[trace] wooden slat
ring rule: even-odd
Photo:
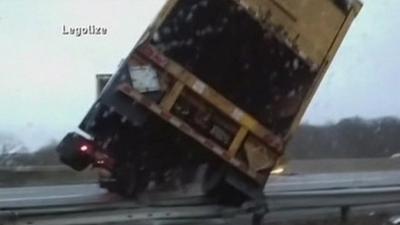
[[[230,146],[229,147],[228,152],[228,156],[231,157],[235,157],[238,151],[242,144],[248,133],[248,129],[244,128],[246,127],[241,127],[235,136]]]
[[[176,81],[172,88],[161,101],[160,105],[164,110],[169,111],[175,103],[181,93],[184,88],[184,84],[182,82],[178,81]]]

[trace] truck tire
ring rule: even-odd
[[[216,166],[212,164],[208,164],[206,168],[202,182],[202,188],[203,192],[207,195],[212,196],[218,193],[220,191],[218,191],[221,187],[222,184],[223,186],[225,176],[225,172],[223,168]]]
[[[213,164],[208,164],[203,178],[202,185],[202,189],[205,194],[206,195],[216,200],[221,204],[233,206],[239,206],[249,199],[245,194],[241,192],[226,181],[226,176],[229,170],[223,167]]]
[[[109,180],[103,180],[105,181],[100,180],[99,183],[100,187],[105,189],[109,191],[111,193],[115,193],[124,197],[131,198],[136,196],[138,189],[138,172],[137,167],[131,164],[124,164],[126,165],[120,167],[115,170],[113,177],[113,179]]]

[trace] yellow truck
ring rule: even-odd
[[[285,147],[294,132],[352,22],[363,5],[359,1],[339,0],[169,0],[154,21],[148,28],[118,70],[106,84],[99,97],[79,126],[86,136],[69,132],[59,145],[58,150],[61,161],[75,169],[81,170],[90,165],[100,168],[102,176],[100,182],[102,187],[126,196],[136,195],[147,190],[165,186],[177,188],[188,183],[201,182],[205,194],[216,197],[225,203],[240,203],[250,198],[259,198],[270,173],[277,161],[284,153]]]

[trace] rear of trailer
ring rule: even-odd
[[[209,194],[232,197],[232,189],[239,195],[256,198],[260,195],[272,169],[284,152],[285,147],[304,113],[352,22],[362,6],[359,1],[311,0],[169,0],[138,42],[119,69],[107,83],[97,100],[79,127],[90,137],[86,138],[76,134],[69,134],[61,143],[59,149],[61,160],[76,169],[84,169],[90,164],[102,168],[110,179],[102,185],[110,190],[127,195],[137,193],[164,183],[173,183],[179,186],[197,179],[199,168],[203,168],[201,183],[205,192]]]

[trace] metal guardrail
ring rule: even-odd
[[[319,207],[344,207],[388,203],[400,202],[400,187],[378,187],[376,188],[364,188],[329,190],[301,191],[277,193],[271,193],[269,196],[268,201],[273,210],[304,208]]]
[[[159,206],[141,206],[136,204],[124,202],[117,202],[110,204],[83,204],[72,206],[56,206],[35,208],[9,209],[0,211],[0,224],[9,225],[35,224],[46,225],[58,225],[123,223],[134,222],[140,224],[144,221],[158,224],[250,224],[250,214],[243,209],[225,207],[205,201],[193,201],[193,199],[189,202],[179,199],[179,204],[173,204],[174,200],[170,200],[170,203]],[[372,211],[377,213],[380,209],[394,213],[400,213],[400,187],[376,187],[372,188],[360,188],[302,191],[270,192],[267,197],[270,211],[265,217],[264,222],[295,220],[313,217],[335,218],[346,220],[352,216],[360,214],[368,214]]]
[[[73,170],[66,166],[62,165],[56,165],[52,166],[24,166],[4,167],[0,167],[0,172],[64,172],[73,171]]]
[[[139,205],[138,202],[127,201],[117,196],[106,193],[95,184],[88,184],[84,185],[76,185],[37,187],[6,188],[0,189],[0,225],[45,224],[59,225],[123,223],[148,224],[250,224],[251,214],[242,208],[232,208],[220,206],[211,201],[200,196],[188,198],[178,193],[158,196],[151,194],[153,204],[145,204]],[[400,173],[394,170],[390,171],[345,173],[309,174],[301,174],[278,176],[272,176],[265,190],[270,211],[264,219],[265,223],[281,221],[285,222],[295,220],[325,218],[332,218],[343,221],[358,215],[366,215],[382,212],[400,215]],[[154,202],[153,198],[160,200]]]
[[[196,221],[222,219],[227,215],[237,212],[235,209],[230,209],[215,205],[207,205],[205,206],[166,207],[147,207],[114,209],[112,210],[98,209],[83,211],[80,209],[69,208],[69,213],[66,213],[66,209],[64,209],[59,212],[46,213],[45,215],[41,216],[32,211],[22,211],[17,214],[10,212],[5,215],[8,219],[9,222],[4,224],[33,224],[48,225],[77,224],[99,224],[136,222],[145,221],[171,222],[171,220],[190,221]],[[230,216],[226,216],[227,219]]]

